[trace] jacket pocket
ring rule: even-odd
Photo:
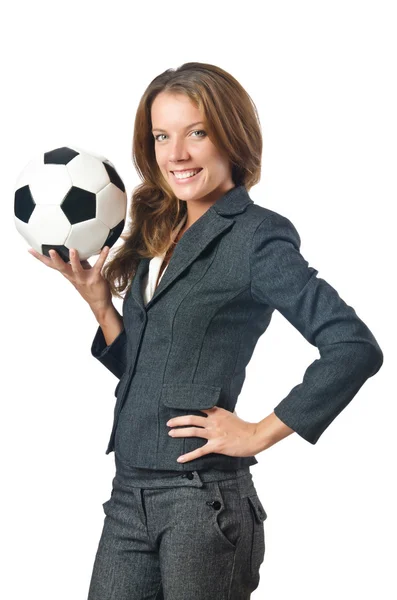
[[[214,407],[217,403],[219,399],[222,387],[212,385],[197,383],[170,383],[162,385],[161,396],[159,410],[160,423],[159,446],[158,450],[160,455],[169,457],[171,461],[176,461],[177,457],[183,454],[194,451],[207,443],[207,439],[199,436],[185,436],[173,438],[167,434],[170,429],[178,429],[184,427],[189,427],[189,425],[181,425],[173,427],[165,425],[169,419],[186,415],[194,415],[206,418],[206,414],[200,411]],[[196,426],[199,432],[201,427]]]
[[[221,386],[216,386],[198,383],[170,383],[162,385],[162,403],[169,408],[192,409],[209,409],[216,405],[220,395],[221,390]]]

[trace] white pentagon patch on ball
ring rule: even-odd
[[[43,153],[29,162],[18,177],[15,188],[14,205],[14,216],[16,228],[30,246],[43,255],[49,256],[49,250],[55,249],[65,262],[70,262],[69,251],[72,247],[78,250],[80,261],[99,254],[104,246],[112,247],[123,231],[126,217],[127,199],[125,187],[113,164],[103,156],[74,147],[68,146]]]

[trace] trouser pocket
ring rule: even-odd
[[[265,550],[265,544],[264,521],[266,520],[267,516],[266,512],[259,498],[257,493],[246,496],[246,501],[249,503],[251,518],[252,533],[250,566],[251,574],[255,576],[259,571],[260,566],[264,560]]]
[[[215,481],[207,484],[212,493],[210,493],[211,499],[206,502],[212,524],[223,544],[232,549],[236,549],[242,530],[242,525],[241,502],[238,485],[235,480],[225,480],[221,481]]]

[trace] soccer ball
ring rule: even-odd
[[[78,252],[80,261],[99,254],[104,246],[112,247],[123,231],[125,222],[127,202],[125,187],[113,164],[102,156],[72,146],[55,149],[41,154],[29,162],[18,177],[15,188],[14,215],[16,228],[30,246],[42,254],[48,256],[51,249],[55,249],[65,262],[70,262],[69,250],[74,247]]]

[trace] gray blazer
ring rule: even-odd
[[[318,348],[320,356],[307,367],[303,379],[273,408],[276,415],[309,443],[315,444],[324,431],[353,398],[367,379],[377,373],[383,363],[383,353],[374,336],[352,307],[346,304],[331,285],[317,276],[318,271],[309,265],[300,252],[300,236],[291,221],[277,212],[255,204],[244,186],[237,186],[218,199],[184,234],[176,246],[166,271],[151,300],[144,306],[142,284],[151,259],[141,258],[130,289],[123,301],[124,329],[111,345],[107,346],[101,328],[96,331],[91,350],[92,354],[120,380],[117,386],[113,426],[106,453],[113,451],[130,466],[180,471],[211,468],[234,469],[257,463],[256,457],[234,457],[213,453],[185,463],[178,463],[176,458],[208,443],[201,437],[170,438],[166,422],[173,417],[189,414],[206,415],[200,411],[216,405],[233,412],[245,379],[245,372],[259,337],[265,332],[275,308],[313,345]]]

